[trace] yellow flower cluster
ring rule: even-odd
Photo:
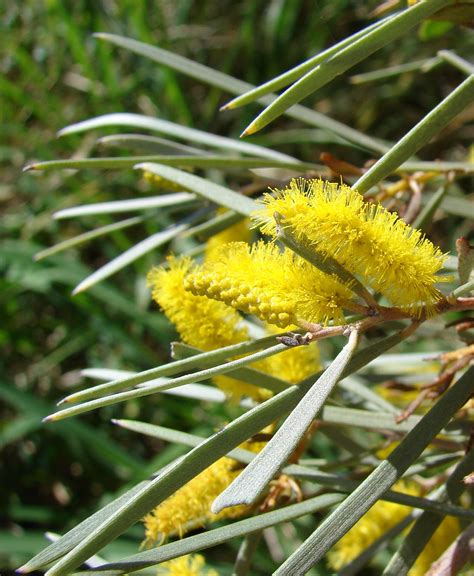
[[[241,505],[227,508],[217,514],[211,512],[211,504],[220,493],[225,490],[240,473],[242,469],[239,463],[229,457],[223,457],[215,462],[159,505],[144,518],[146,540],[144,545],[160,544],[172,535],[177,535],[181,538],[188,531],[218,520],[240,517],[251,510],[251,506]],[[255,442],[249,441],[241,445],[242,448],[258,453],[265,446],[265,442]]]
[[[243,320],[236,310],[222,302],[194,294],[185,289],[185,281],[195,267],[192,260],[186,257],[178,258],[170,257],[168,268],[156,268],[151,271],[148,277],[149,284],[152,288],[152,296],[175,326],[184,342],[204,350],[211,350],[249,340],[250,336]],[[319,357],[317,345],[307,347],[290,349],[282,354],[272,357],[251,365],[253,367],[292,383],[296,383],[319,369]],[[269,398],[270,393],[266,390],[227,376],[217,376],[214,380],[217,386],[227,393],[235,401],[242,396],[249,396],[259,401]]]
[[[223,302],[245,313],[253,314],[266,322],[285,328],[302,320],[326,323],[331,319],[342,324],[344,320],[342,309],[351,304],[352,292],[336,279],[322,272],[289,250],[280,251],[277,245],[260,242],[250,246],[242,242],[232,242],[215,251],[212,258],[193,270],[185,279],[185,289],[196,295],[204,296]]]
[[[194,555],[190,555],[182,556],[160,564],[158,575],[161,576],[218,576],[218,571],[205,567],[205,559],[202,555],[196,554]]]
[[[349,532],[344,535],[327,554],[328,562],[332,569],[339,570],[357,557],[385,533],[404,519],[412,511],[409,507],[379,500],[353,527]],[[429,567],[451,543],[460,531],[460,526],[458,520],[448,516],[442,522],[408,574],[410,576],[423,576]],[[420,486],[412,482],[408,483],[402,480],[395,484],[394,491],[415,496],[420,496],[422,491]]]
[[[254,214],[256,222],[262,225],[262,232],[276,236],[275,211],[285,218],[283,224],[289,226],[298,239],[307,243],[316,250],[333,258],[351,273],[360,277],[361,281],[383,295],[392,303],[416,315],[422,306],[432,307],[442,296],[434,284],[445,279],[435,276],[443,265],[447,257],[417,230],[410,227],[395,213],[391,213],[379,204],[367,203],[359,193],[345,185],[340,185],[316,179],[312,180],[294,179],[285,190],[265,195],[262,208]]]

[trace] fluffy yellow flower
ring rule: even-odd
[[[158,576],[218,576],[218,571],[205,567],[205,559],[202,555],[196,554],[194,555],[188,555],[176,558],[159,565]]]
[[[446,256],[417,230],[410,227],[395,213],[391,213],[379,204],[366,203],[361,195],[347,186],[315,179],[311,180],[294,179],[284,191],[275,191],[275,195],[266,194],[263,200],[263,208],[256,212],[255,219],[262,227],[262,232],[275,236],[276,232],[274,212],[281,214],[298,239],[306,241],[317,250],[331,257],[353,274],[359,276],[363,282],[382,294],[393,304],[417,315],[423,305],[431,307],[443,296],[434,284],[444,280],[435,274],[443,267]]]
[[[323,273],[289,250],[280,251],[276,245],[260,242],[250,246],[241,242],[233,242],[225,245],[214,252],[213,257],[191,272],[185,279],[185,288],[196,295],[205,296],[223,302],[245,313],[253,314],[266,322],[285,328],[292,324],[298,324],[301,320],[326,323],[331,319],[341,324],[344,320],[343,308],[351,304],[352,292],[335,278]]]
[[[160,306],[166,315],[175,326],[183,342],[206,351],[239,343],[249,339],[248,332],[239,314],[229,306],[202,296],[196,296],[184,289],[184,279],[193,266],[193,261],[187,257],[179,258],[169,257],[169,269],[162,267],[152,269],[148,276],[148,283],[152,289],[152,297]],[[264,399],[268,397],[267,391],[254,386],[226,376],[219,376],[214,379],[216,384],[229,395],[237,400],[241,396],[249,396],[258,400]]]
[[[216,497],[227,488],[240,473],[242,469],[241,465],[231,458],[222,457],[182,487],[158,506],[144,518],[146,540],[144,545],[160,544],[171,535],[177,535],[181,538],[188,531],[218,520],[240,517],[251,510],[252,506],[242,505],[227,508],[217,514],[211,513],[211,506]],[[258,453],[265,446],[264,442],[250,442],[243,443],[242,448]]]

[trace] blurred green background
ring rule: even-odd
[[[173,399],[132,402],[53,425],[43,426],[40,419],[52,410],[54,401],[80,382],[79,369],[98,366],[138,371],[157,365],[168,357],[167,345],[174,331],[150,302],[144,279],[149,267],[163,258],[158,250],[86,293],[71,298],[71,289],[90,272],[147,235],[147,226],[116,233],[104,240],[39,262],[32,260],[35,252],[94,226],[112,222],[109,216],[59,222],[50,219],[55,210],[84,203],[133,197],[150,191],[133,171],[21,173],[25,163],[93,152],[94,136],[56,138],[55,133],[65,125],[104,113],[127,111],[160,117],[219,134],[237,136],[260,109],[255,106],[220,114],[217,109],[231,96],[92,38],[96,30],[120,34],[166,48],[253,83],[263,82],[366,25],[377,2],[333,0],[152,1],[121,0],[77,1],[42,0],[4,1],[0,9],[2,46],[0,83],[2,127],[0,150],[3,177],[0,186],[2,242],[0,246],[0,341],[2,348],[0,387],[0,468],[1,482],[0,573],[8,573],[45,545],[43,532],[67,529],[126,487],[180,454],[180,449],[112,427],[111,416],[133,417],[206,435],[231,415],[232,410]],[[347,77],[339,78],[306,103],[319,111],[377,137],[396,140],[458,83],[463,74],[447,66],[426,74],[405,74],[386,81],[351,87]],[[441,47],[468,51],[468,31],[457,28],[406,36],[353,70],[358,73],[434,55]],[[465,160],[466,145],[473,132],[464,128],[448,131],[422,152],[427,159]],[[316,163],[323,147],[288,137],[277,148]],[[115,546],[115,553],[133,553],[143,537],[139,526]],[[328,151],[359,165],[368,159],[356,150],[333,145]],[[442,226],[438,236],[444,250],[451,249],[461,220],[451,219],[448,236]],[[302,126],[282,118],[254,141],[265,142],[271,132]]]

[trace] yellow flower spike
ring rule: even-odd
[[[333,258],[351,273],[360,277],[363,282],[382,294],[393,304],[415,315],[419,314],[422,306],[426,306],[429,311],[443,296],[434,284],[447,279],[436,275],[442,267],[447,257],[418,230],[412,228],[399,218],[396,213],[391,213],[382,206],[364,202],[362,195],[347,186],[315,179],[311,180],[294,179],[284,191],[276,191],[275,196],[266,194],[263,200],[263,207],[255,213],[254,219],[261,225],[264,233],[276,236],[274,212],[282,215],[296,237],[305,238],[315,249]]]
[[[205,567],[205,558],[201,555],[196,554],[190,555],[182,556],[160,564],[158,572],[158,576],[218,576],[218,572],[216,570]]]
[[[181,538],[188,531],[199,527],[203,527],[209,523],[224,519],[237,518],[249,512],[253,507],[242,505],[227,508],[217,514],[211,513],[211,506],[216,497],[229,486],[234,479],[239,475],[242,469],[239,463],[229,457],[223,457],[215,462],[159,505],[143,519],[145,526],[145,546],[163,543],[169,536],[177,535]],[[244,443],[239,447],[258,453],[264,446],[266,442],[253,442],[249,441]]]
[[[405,518],[410,512],[410,507],[380,500],[334,545],[334,547],[327,553],[328,562],[331,568],[335,570],[339,570],[358,556],[385,533]],[[421,495],[421,487],[414,483],[410,483],[403,481],[399,481],[394,486],[395,491],[415,496]]]
[[[194,265],[193,261],[188,257],[180,258],[169,257],[169,269],[161,267],[152,269],[148,275],[148,283],[152,290],[152,297],[160,306],[166,315],[175,326],[183,341],[188,344],[207,351],[249,340],[248,330],[242,325],[242,318],[234,309],[221,302],[216,301],[203,296],[196,296],[184,289],[184,279]],[[271,395],[268,391],[226,376],[215,377],[215,383],[234,400],[238,400],[242,396],[249,396],[257,400],[267,399]]]
[[[245,313],[254,314],[264,321],[285,328],[302,320],[326,324],[331,318],[337,323],[344,323],[343,308],[351,304],[352,292],[333,277],[323,273],[287,249],[281,253],[276,245],[260,242],[250,246],[241,242],[229,243],[218,250],[201,266],[191,271],[185,280],[185,289],[196,295],[205,296],[221,301]]]

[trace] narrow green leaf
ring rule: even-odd
[[[253,560],[262,536],[263,531],[259,530],[246,535],[243,540],[239,548],[235,561],[233,571],[233,576],[247,576],[250,572]]]
[[[186,224],[182,224],[154,234],[130,248],[94,272],[77,285],[72,293],[75,295],[88,289],[99,282],[109,277],[149,252],[168,242],[189,226]]]
[[[366,36],[368,32],[380,26],[385,19],[373,24],[346,38],[298,65],[270,80],[246,92],[230,101],[221,108],[221,110],[232,109],[242,106],[259,99],[263,96],[279,90],[284,87],[294,82],[319,64],[330,58],[342,49],[350,45],[357,40]]]
[[[367,404],[382,409],[385,413],[398,414],[399,410],[367,385],[367,383],[354,376],[346,378],[339,383],[340,388],[365,400]]]
[[[168,194],[152,197],[97,203],[84,205],[63,209],[53,214],[54,219],[62,219],[83,216],[103,214],[110,214],[134,211],[141,211],[177,205],[185,205],[193,203],[198,196],[185,192]]]
[[[314,377],[310,377],[303,382],[279,394],[236,419],[219,432],[202,443],[176,463],[168,467],[159,477],[140,484],[123,496],[89,518],[32,559],[22,568],[22,572],[28,572],[42,567],[72,551],[57,567],[58,574],[67,573],[87,559],[141,518],[155,506],[216,460],[293,408],[314,382]],[[405,330],[374,342],[355,354],[346,370],[346,375],[350,374],[399,343],[410,334]],[[322,474],[315,472],[312,477]]]
[[[117,147],[121,148],[126,147],[135,149],[147,152],[151,154],[195,155],[205,155],[207,151],[197,148],[178,143],[171,140],[154,136],[139,134],[116,134],[102,137],[97,140],[97,144],[102,146]]]
[[[384,571],[382,576],[405,576],[420,554],[442,521],[443,517],[430,511],[424,511],[417,520],[406,536]],[[471,450],[457,465],[454,471],[452,472],[445,485],[442,486],[437,495],[438,501],[444,501],[457,502],[466,487],[462,479],[474,469],[474,451]]]
[[[206,221],[188,229],[187,231],[183,233],[183,238],[191,236],[197,236],[204,241],[210,237],[228,228],[243,219],[242,215],[233,211],[227,211],[223,214],[219,214],[210,218]]]
[[[449,188],[450,187],[446,183],[438,189],[430,198],[427,204],[426,204],[413,222],[412,225],[414,228],[426,230],[430,226],[432,222],[433,217],[436,211],[441,204]]]
[[[472,392],[473,366],[444,394],[437,403],[407,435],[388,457],[369,476],[312,534],[294,554],[276,571],[275,575],[282,576],[288,574],[299,576],[304,574],[321,559],[324,554],[364,515],[386,490],[390,488],[419,456],[429,443],[449,421],[454,413],[464,405]]]
[[[474,65],[470,62],[461,57],[454,52],[447,50],[442,50],[438,51],[438,57],[439,57],[457,68],[463,72],[467,75],[471,75],[474,74]]]
[[[100,116],[77,123],[60,130],[58,135],[63,136],[110,126],[127,126],[170,135],[174,138],[197,143],[223,150],[231,150],[263,158],[298,162],[290,156],[257,145],[246,143],[184,126],[165,120],[132,113],[113,113]]]
[[[245,382],[256,386],[265,388],[274,392],[279,392],[289,387],[291,383],[287,381],[253,368],[245,367],[232,372],[233,377],[241,380]],[[184,358],[195,357],[203,352],[202,350],[182,343],[176,343],[173,349],[173,357],[179,360]],[[288,349],[282,352],[288,351]]]
[[[410,161],[403,164],[395,169],[395,172],[440,171],[441,173],[446,172],[455,172],[461,175],[469,176],[474,173],[474,163],[470,162],[461,162],[439,161]]]
[[[474,100],[474,75],[472,75],[454,90],[437,106],[430,112],[362,176],[352,187],[361,193],[365,193],[391,173],[417,151],[426,144]],[[420,6],[430,2],[423,2],[415,6]]]
[[[431,0],[427,2],[421,2],[387,20],[377,27],[317,66],[302,77],[289,88],[271,104],[248,126],[242,135],[247,135],[257,132],[288,109],[335,78],[340,75],[384,46],[400,37],[417,24],[444,6],[449,4],[451,0]]]
[[[26,166],[23,171],[43,171],[55,169],[116,169],[131,168],[137,164],[147,162],[152,162],[182,168],[216,168],[224,170],[256,169],[261,168],[285,168],[299,171],[312,170],[319,170],[321,166],[314,164],[301,162],[297,160],[285,158],[242,158],[219,155],[189,156],[178,156],[151,155],[147,156],[139,156],[71,159],[46,161],[34,163]]]
[[[255,88],[255,86],[176,54],[163,49],[120,36],[100,33],[98,37],[143,55],[154,61],[174,69],[200,81],[234,94],[241,94]],[[284,112],[287,116],[313,126],[332,132],[357,147],[363,147],[371,152],[385,153],[389,148],[386,144],[359,131],[306,107],[296,105]],[[269,95],[257,99],[260,104],[269,105],[277,96]]]
[[[227,507],[239,504],[251,504],[255,502],[275,475],[282,467],[292,453],[323,405],[327,398],[338,381],[351,358],[357,346],[359,335],[356,330],[350,333],[349,341],[330,365],[316,381],[301,400],[265,447],[237,478],[214,500],[211,509],[215,514]]]
[[[173,379],[161,378],[157,379],[156,383],[108,396],[80,404],[76,406],[59,411],[45,418],[45,421],[57,421],[103,407],[137,398],[146,396],[171,388],[196,381],[197,382],[211,378],[217,375],[231,373],[236,369],[246,365],[263,359],[281,352],[288,348],[283,344],[279,344],[265,350],[251,354],[243,358],[231,361],[221,365],[209,368]]]
[[[165,365],[156,367],[124,378],[120,377],[113,381],[80,391],[67,396],[61,403],[70,403],[87,400],[113,392],[148,382],[154,379],[165,376],[171,376],[175,374],[199,367],[213,367],[233,356],[245,355],[255,351],[268,348],[275,344],[277,335],[271,335],[259,339],[243,342],[200,354],[189,358],[169,363]],[[287,334],[285,332],[280,335]]]
[[[135,168],[148,171],[176,183],[217,204],[231,209],[245,216],[250,215],[257,207],[256,203],[251,199],[237,193],[232,190],[205,179],[171,167],[152,163],[145,163],[135,166]]]
[[[99,237],[112,233],[118,230],[122,230],[140,223],[144,221],[144,218],[140,217],[132,217],[118,222],[103,226],[68,239],[53,246],[36,253],[34,259],[38,261],[68,249],[75,247]]]
[[[316,496],[298,504],[293,504],[286,507],[232,523],[226,526],[215,529],[146,551],[118,561],[105,564],[98,568],[105,570],[118,570],[120,574],[136,571],[165,561],[173,558],[215,546],[235,538],[239,538],[257,530],[261,530],[282,522],[287,522],[306,514],[310,514],[329,507],[341,501],[343,496],[339,494],[327,494],[320,496]],[[91,575],[96,572],[88,571]]]
[[[434,57],[402,64],[394,66],[382,68],[382,69],[356,75],[350,77],[350,82],[355,85],[376,81],[383,80],[409,72],[419,72],[426,73],[442,63],[442,58],[438,57]]]

